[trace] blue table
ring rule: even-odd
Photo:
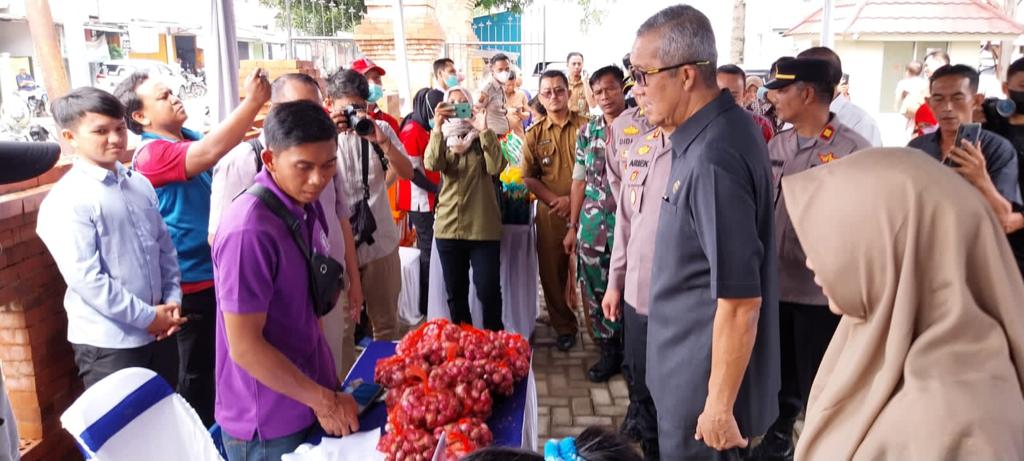
[[[527,408],[528,385],[531,378],[527,378],[516,384],[512,395],[508,397],[495,396],[492,415],[486,422],[494,435],[494,445],[519,448],[524,446],[523,439],[524,418]],[[366,382],[374,382],[374,370],[378,360],[395,355],[396,343],[388,341],[373,341],[362,353],[346,378],[343,387],[353,380],[360,379]],[[360,419],[360,430],[364,431],[373,428],[383,429],[386,423],[386,408],[383,402],[378,402],[368,409]]]

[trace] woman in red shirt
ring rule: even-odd
[[[434,108],[445,99],[442,92],[424,87],[416,93],[413,102],[413,112],[403,120],[399,137],[412,161],[416,171],[412,180],[400,180],[398,184],[397,207],[400,211],[406,211],[417,235],[417,247],[421,250],[420,259],[420,291],[419,308],[422,315],[426,315],[429,286],[430,258],[432,247],[436,195],[440,187],[440,174],[424,169],[423,156],[429,140],[434,118]]]

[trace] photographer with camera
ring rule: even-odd
[[[392,217],[387,195],[387,175],[390,170],[403,179],[412,179],[414,172],[412,164],[400,140],[387,122],[371,120],[367,115],[368,81],[361,73],[353,70],[340,70],[327,78],[327,93],[328,105],[338,129],[338,165],[344,174],[339,176],[351,213],[351,220],[363,287],[373,287],[365,291],[365,304],[375,340],[398,340],[398,300],[401,287],[401,264],[398,250],[399,230]]]

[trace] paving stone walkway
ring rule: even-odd
[[[621,424],[628,406],[628,392],[626,384],[620,373],[605,383],[593,383],[586,379],[586,372],[599,357],[599,350],[588,334],[584,334],[582,340],[569,352],[561,352],[555,346],[556,334],[543,318],[538,323],[533,338],[534,356],[533,363],[538,395],[538,447],[542,449],[543,445],[548,439],[579,435],[587,426],[603,426],[616,430]]]

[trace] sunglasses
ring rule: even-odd
[[[564,96],[567,92],[567,88],[563,87],[556,87],[549,90],[538,93],[545,98],[550,99],[556,96]]]
[[[683,67],[689,65],[697,65],[697,66],[710,64],[710,61],[706,60],[699,60],[697,61],[691,61],[665,67],[650,69],[643,69],[633,65],[630,70],[630,74],[638,86],[643,87],[647,87],[647,76]]]

